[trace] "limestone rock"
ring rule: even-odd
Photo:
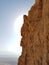
[[[49,0],[35,0],[35,3],[31,8],[28,13],[28,17],[27,15],[24,15],[24,21],[23,25],[21,29],[21,35],[22,37],[20,45],[22,46],[22,55],[19,57],[18,61],[18,65],[49,65]]]

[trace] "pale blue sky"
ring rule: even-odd
[[[33,4],[34,3],[34,0],[0,0],[0,54],[1,52],[9,52],[9,50],[11,50],[12,51],[11,49],[13,48],[16,48],[17,45],[18,43],[17,40],[19,35],[16,34],[16,32],[14,31],[14,23],[15,23],[15,19],[17,19],[17,16],[19,18],[24,13],[25,14],[30,8]],[[17,53],[17,50],[15,52]],[[18,23],[18,20],[17,23]],[[14,51],[15,49],[13,51]],[[11,48],[11,49],[10,49]]]

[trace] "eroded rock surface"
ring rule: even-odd
[[[31,8],[28,13],[28,16],[24,15],[24,23],[21,29],[21,35],[22,37],[20,46],[21,44],[22,47],[22,54],[19,58],[18,61],[18,65],[49,65],[49,0],[35,0],[35,3]]]

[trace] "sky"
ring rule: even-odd
[[[4,54],[8,53],[6,54],[11,53],[18,54],[19,55],[22,51],[22,47],[20,47],[20,42],[22,37],[21,36],[21,28],[23,24],[23,15],[28,13],[28,11],[33,4],[34,2],[34,0],[0,0],[0,54]]]

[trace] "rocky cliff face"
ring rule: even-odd
[[[49,65],[49,0],[35,0],[35,3],[31,8],[28,13],[28,16],[24,15],[24,23],[21,30],[22,39],[21,40],[21,44],[20,44],[22,47],[22,54],[19,58],[18,61],[18,65]]]

